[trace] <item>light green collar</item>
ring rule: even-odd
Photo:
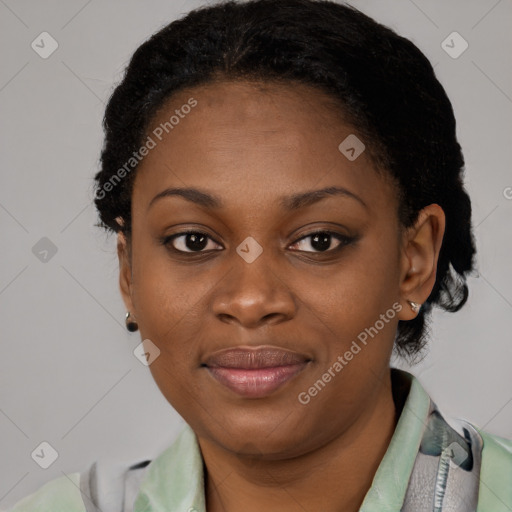
[[[392,369],[392,378],[395,382],[399,380],[410,382],[410,389],[389,446],[378,468],[373,480],[372,485],[364,500],[359,512],[397,512],[402,508],[409,481],[427,421],[430,405],[430,398],[419,382],[413,375],[401,370]]]
[[[390,444],[377,470],[372,485],[367,494],[359,512],[397,512],[402,506],[415,459],[418,452],[430,405],[430,398],[414,376],[401,370],[392,369],[393,382],[403,381],[410,382],[410,389]],[[203,461],[197,439],[191,428],[187,424],[174,443],[155,459],[151,463],[142,482],[134,506],[134,512],[205,512]]]
[[[173,444],[152,461],[142,482],[134,506],[134,512],[205,512],[204,479],[203,462],[196,436],[192,429],[187,424]]]

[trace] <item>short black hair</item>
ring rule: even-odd
[[[412,361],[426,344],[433,304],[449,312],[458,311],[468,299],[466,276],[473,268],[476,250],[471,224],[471,201],[463,186],[464,160],[456,135],[456,124],[451,104],[429,61],[412,42],[351,6],[327,0],[251,0],[245,2],[225,1],[193,10],[183,17],[165,26],[138,47],[127,66],[123,78],[110,97],[103,121],[105,140],[101,155],[101,170],[95,175],[95,202],[100,218],[99,226],[115,232],[122,231],[129,237],[131,230],[131,196],[136,168],[112,187],[116,174],[140,147],[147,135],[146,130],[160,107],[175,93],[183,89],[223,80],[240,80],[307,84],[327,93],[342,106],[346,118],[362,137],[377,169],[382,169],[397,184],[400,228],[407,228],[413,224],[422,208],[432,203],[438,203],[446,214],[446,228],[438,261],[436,281],[432,291],[415,319],[408,321],[399,321],[394,351]]]

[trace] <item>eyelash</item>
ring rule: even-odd
[[[355,242],[357,237],[349,237],[333,231],[327,230],[319,230],[307,234],[296,240],[290,245],[294,245],[301,241],[319,234],[327,234],[338,240],[340,243],[336,248],[325,251],[296,251],[301,252],[316,254],[322,254],[333,253],[345,246]],[[219,245],[217,242],[206,233],[198,230],[189,230],[164,237],[160,240],[162,245],[164,245],[174,252],[180,254],[205,254],[212,251],[183,251],[175,248],[171,243],[177,238],[193,234],[203,236],[213,241]]]

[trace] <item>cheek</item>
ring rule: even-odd
[[[340,357],[344,358],[342,376],[338,377],[332,389],[349,401],[354,394],[352,390],[346,397],[345,392],[361,380],[361,386],[371,385],[369,379],[377,368],[387,365],[394,342],[398,320],[399,297],[398,288],[398,269],[396,261],[396,249],[389,244],[385,245],[380,237],[367,237],[351,257],[332,269],[329,279],[324,280],[323,286],[318,286],[318,279],[308,277],[303,284],[304,290],[308,290],[307,298],[310,308],[314,308],[322,338],[324,348],[320,353],[319,375],[324,372]],[[351,386],[346,387],[345,382],[352,382]]]
[[[369,321],[376,314],[384,313],[398,297],[398,275],[397,250],[389,244],[385,245],[379,237],[368,237],[361,240],[359,246],[338,264],[330,267],[328,271],[324,268],[319,272],[304,273],[301,282],[301,288],[304,292],[304,296],[313,304],[317,304],[316,308],[322,318],[338,319],[340,323],[350,320],[350,324],[363,320]]]
[[[200,309],[204,307],[204,300],[214,279],[201,279],[197,270],[191,265],[178,264],[174,262],[167,256],[165,248],[154,246],[154,242],[147,240],[133,251],[133,294],[141,335],[152,340],[156,344],[174,351],[185,350],[194,334],[201,317]]]

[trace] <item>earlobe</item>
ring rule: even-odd
[[[437,264],[444,234],[445,226],[445,213],[438,204],[431,204],[421,210],[415,223],[405,234],[402,246],[400,286],[401,299],[405,307],[401,311],[399,316],[400,320],[410,320],[416,317],[420,308],[410,306],[411,302],[418,305],[423,304],[428,298],[435,284],[437,272]]]

